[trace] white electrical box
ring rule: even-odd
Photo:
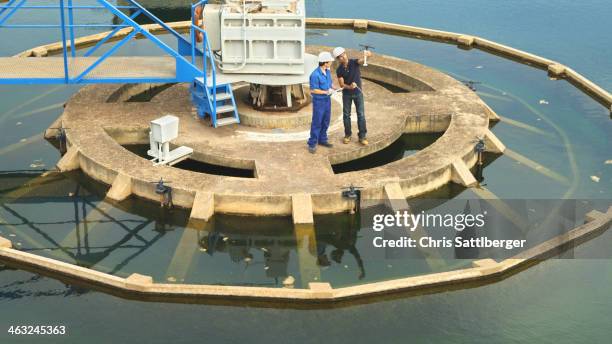
[[[245,2],[241,0],[228,0],[222,5],[206,5],[204,9],[204,23],[209,37],[212,50],[220,52],[222,69],[223,73],[260,74],[303,74],[305,61],[305,11],[304,0],[249,0]]]
[[[152,158],[155,165],[167,165],[171,166],[188,158],[193,153],[193,149],[183,146],[177,148],[173,150],[170,149],[170,141],[176,139],[178,136],[179,124],[179,118],[171,115],[167,115],[150,122],[150,131],[149,135],[150,141],[150,148],[147,153]]]
[[[170,141],[178,137],[179,120],[177,116],[167,115],[158,119],[151,121],[151,135],[153,140],[160,143],[165,143]]]

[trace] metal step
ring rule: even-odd
[[[234,117],[228,117],[226,118],[222,118],[217,120],[217,127],[238,123],[238,120]]]
[[[220,106],[216,108],[217,115],[218,114],[230,112],[233,112],[235,109],[233,105],[223,105],[225,106]]]
[[[232,98],[232,95],[228,93],[217,93],[216,98],[217,101],[221,101],[228,100]]]

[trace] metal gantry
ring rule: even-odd
[[[94,0],[97,5],[75,5],[73,0],[57,0],[57,5],[29,5],[29,0],[10,0],[0,8],[0,28],[9,29],[33,29],[37,30],[57,28],[61,30],[62,58],[50,57],[39,59],[8,57],[0,57],[0,84],[88,84],[113,83],[190,83],[193,101],[200,117],[211,116],[212,126],[239,123],[238,115],[231,85],[217,83],[215,62],[206,31],[192,23],[190,30],[190,40],[184,37],[134,0],[126,0],[129,6],[117,6],[106,0]],[[141,56],[134,58],[116,56],[118,49],[138,35],[144,37],[165,53],[168,57]],[[58,10],[59,24],[7,24],[18,12],[27,10]],[[98,29],[112,27],[112,31],[83,53],[77,55],[75,29],[80,28]],[[121,24],[86,24],[76,23],[78,10],[106,10],[120,20]],[[171,47],[155,35],[149,32],[150,26],[140,24],[135,20],[143,15],[176,39],[176,48]],[[116,39],[120,30],[129,30],[127,34],[110,48],[99,56],[94,56],[104,44]],[[195,16],[195,8],[205,6],[208,1],[204,0],[192,5],[191,12]],[[204,37],[201,48],[197,47],[196,32],[201,32]],[[121,10],[134,11],[130,16]],[[222,114],[226,114],[226,118],[217,118]]]

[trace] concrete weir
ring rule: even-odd
[[[12,248],[12,242],[0,236],[0,261],[26,268],[71,281],[77,281],[119,296],[144,300],[178,302],[191,302],[198,300],[213,302],[220,300],[229,304],[236,302],[243,306],[247,302],[253,302],[267,306],[305,304],[316,307],[371,299],[399,293],[415,293],[432,290],[445,290],[476,285],[502,279],[529,267],[541,261],[562,253],[565,249],[577,246],[604,233],[612,223],[612,206],[604,213],[595,210],[587,214],[585,224],[542,243],[515,256],[501,261],[486,259],[474,261],[471,268],[364,284],[356,286],[334,288],[328,283],[309,283],[302,289],[284,288],[248,287],[213,285],[167,284],[154,282],[152,277],[135,273],[125,278],[120,277],[33,254]],[[305,227],[296,232],[297,237],[308,237],[308,225],[299,225]],[[390,185],[385,191],[390,194],[397,193],[397,186]]]
[[[157,202],[159,198],[153,183],[161,178],[172,182],[174,205],[193,209],[192,214],[195,218],[208,219],[215,213],[228,213],[250,215],[288,215],[302,214],[306,208],[315,214],[337,213],[350,210],[354,204],[342,197],[342,188],[351,184],[363,187],[362,196],[364,200],[383,200],[383,188],[391,181],[400,185],[404,198],[417,196],[453,181],[468,187],[476,184],[469,170],[476,162],[475,138],[484,137],[488,150],[502,154],[504,146],[489,129],[489,121],[499,118],[476,94],[457,80],[424,65],[388,56],[375,55],[363,70],[367,117],[369,146],[363,146],[356,142],[341,144],[344,133],[341,115],[341,94],[333,97],[333,115],[329,133],[333,148],[319,147],[316,155],[309,154],[305,149],[310,127],[302,125],[283,129],[273,129],[268,126],[236,125],[215,129],[195,115],[189,97],[188,84],[164,87],[148,101],[125,101],[133,96],[134,90],[120,85],[98,85],[84,87],[68,101],[61,119],[62,126],[67,129],[68,151],[57,165],[63,172],[79,168],[93,178],[111,186],[107,196],[117,202],[134,195]],[[149,121],[170,113],[180,118],[180,134],[173,144],[194,148],[192,160],[224,167],[253,170],[255,178],[242,178],[197,172],[171,167],[154,166],[150,161],[127,150],[121,146],[148,143]],[[380,167],[339,174],[333,172],[332,165],[352,161],[384,149],[405,133],[444,132],[440,139],[416,154]],[[403,88],[404,93],[393,93],[385,84]],[[291,117],[291,113],[269,113],[269,117]],[[315,53],[329,47],[308,47],[308,52]],[[130,97],[122,96],[120,92],[130,92]],[[303,221],[304,216],[300,215],[296,221]],[[355,56],[360,52],[350,51]]]

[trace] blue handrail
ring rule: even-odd
[[[53,77],[4,79],[4,83],[54,83],[61,82],[69,84],[74,83],[135,82],[147,82],[151,80],[169,82],[180,82],[191,81],[203,71],[196,66],[194,57],[191,64],[183,52],[191,45],[193,54],[204,55],[205,61],[212,56],[209,43],[206,41],[204,48],[207,52],[202,51],[171,27],[152,14],[134,0],[126,0],[128,6],[116,6],[109,0],[94,0],[98,4],[91,6],[73,6],[74,0],[57,0],[55,4],[28,6],[28,0],[10,0],[0,7],[0,28],[59,28],[61,35],[64,74],[62,78]],[[130,77],[124,78],[110,77],[91,79],[87,77],[90,73],[127,41],[137,35],[141,35],[148,39],[165,52],[176,59],[176,76],[172,78],[146,77]],[[113,48],[99,58],[78,75],[71,76],[70,57],[76,57],[76,39],[74,29],[81,27],[113,27],[112,31],[92,48],[87,50],[84,56],[90,56],[101,46],[110,40],[123,28],[132,28],[131,32]],[[34,24],[30,23],[7,25],[3,25],[21,9],[44,10],[50,10],[59,11],[60,19],[59,25]],[[123,22],[119,24],[76,24],[76,9],[105,9]],[[178,40],[178,49],[174,49],[134,20],[140,15],[145,15]],[[121,9],[131,9],[135,10],[133,14],[127,14]],[[204,78],[207,77],[206,62],[203,67]],[[200,6],[208,1],[199,1]],[[216,77],[212,81],[216,86]]]
[[[203,34],[203,64],[202,71],[204,86],[208,95],[209,90],[208,85],[208,80],[207,65],[209,61],[211,66],[212,86],[212,102],[210,103],[212,112],[216,114],[217,102],[217,94],[216,67],[213,52],[207,32],[194,24],[195,14],[195,9],[208,3],[208,0],[202,0],[192,5],[191,10],[191,15],[192,19],[191,26],[192,61],[192,64],[196,64],[195,57],[196,37],[196,33],[199,32]]]
[[[69,73],[67,53],[66,40],[65,24],[64,11],[64,0],[60,0],[60,20],[62,27],[61,33],[62,35],[62,45],[63,57],[64,75],[64,79],[66,83],[68,83],[70,78]]]

